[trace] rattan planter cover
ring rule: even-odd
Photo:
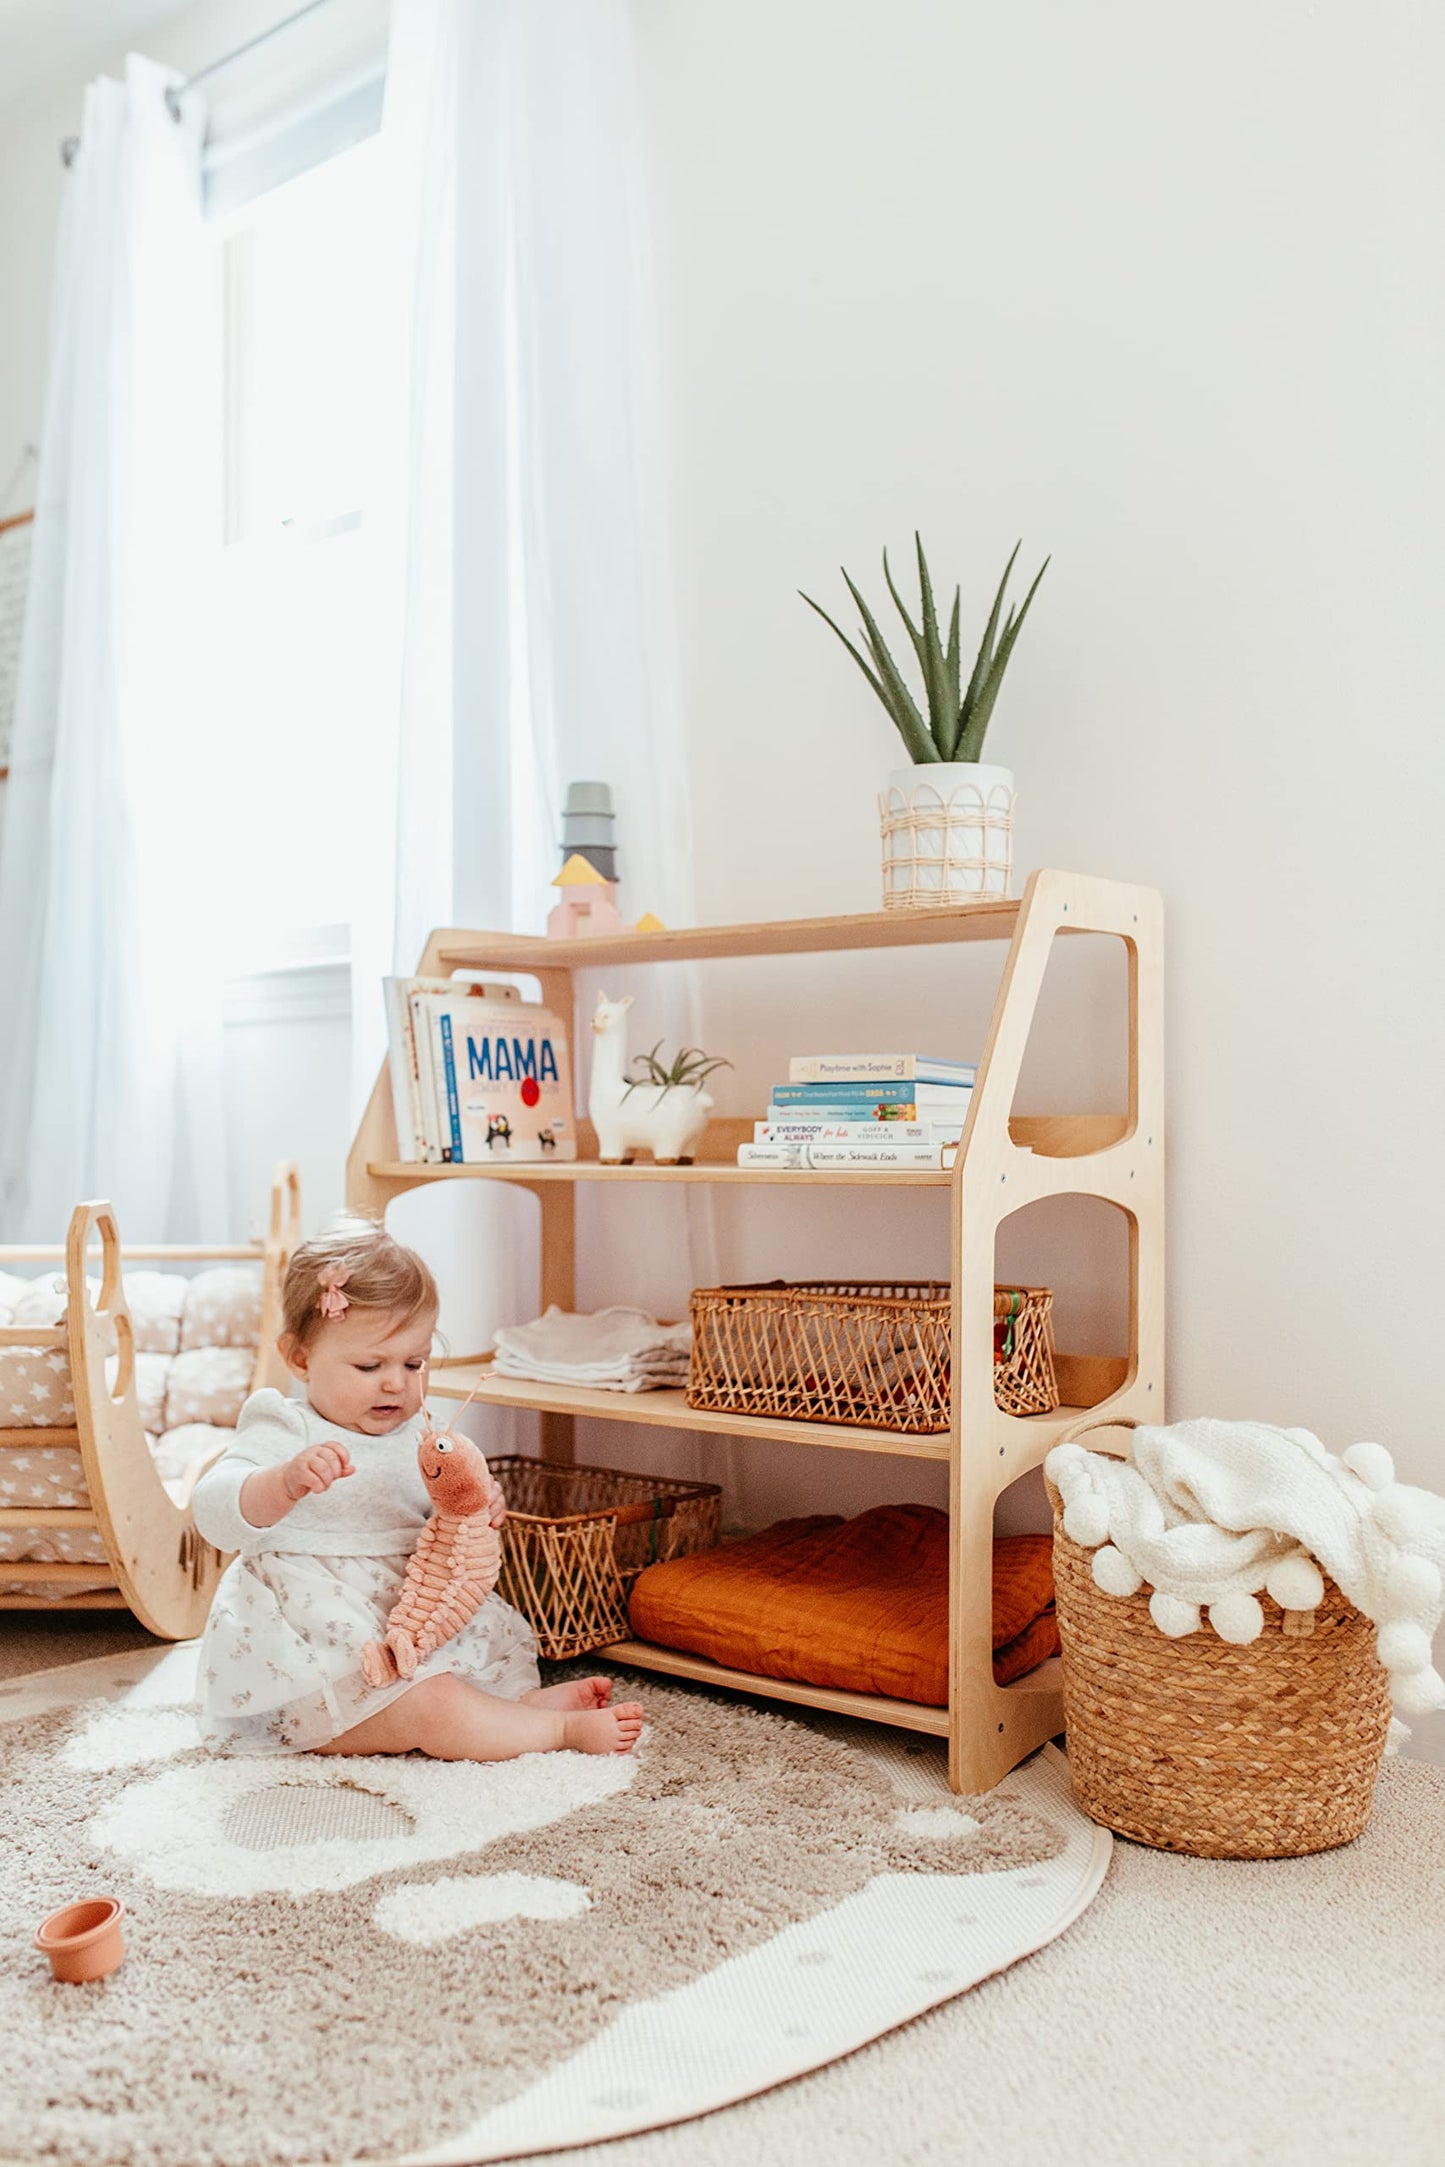
[[[1283,1612],[1262,1592],[1265,1631],[1250,1645],[1228,1645],[1207,1627],[1182,1639],[1168,1639],[1150,1620],[1147,1588],[1126,1599],[1105,1594],[1092,1579],[1092,1554],[1065,1535],[1055,1496],[1054,1561],[1070,1780],[1079,1806],[1101,1825],[1151,1846],[1210,1858],[1273,1858],[1321,1851],[1352,1840],[1366,1827],[1390,1718],[1387,1676],[1375,1652],[1373,1624],[1328,1581],[1310,1633],[1297,1637],[1282,1630]]]

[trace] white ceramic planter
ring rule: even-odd
[[[885,909],[935,908],[952,901],[1011,893],[1013,816],[1016,796],[1012,770],[979,763],[922,763],[891,771],[879,800]]]

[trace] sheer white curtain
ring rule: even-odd
[[[225,1163],[219,1063],[219,988],[206,956],[205,824],[213,756],[205,741],[205,689],[194,658],[203,605],[193,585],[221,440],[210,419],[217,369],[213,296],[199,215],[199,112],[174,121],[165,103],[166,73],[133,57],[123,80],[90,85],[61,222],[34,540],[0,871],[0,1220],[6,1238],[57,1240],[80,1197],[108,1195],[132,1239],[213,1238],[225,1231]]]
[[[667,595],[649,239],[629,0],[394,0],[387,124],[414,231],[405,275],[412,321],[407,600],[400,715],[395,956],[410,970],[428,925],[447,921],[540,932],[552,901],[565,783],[595,776],[614,786],[625,910],[687,924],[695,917],[686,763]],[[583,1252],[609,1251],[607,1282],[580,1286],[583,1301],[629,1298],[678,1315],[711,1250],[704,1208],[640,1187],[625,1197],[583,1197]],[[457,1215],[448,1264],[481,1334],[533,1298],[524,1200],[470,1195],[426,1198],[433,1229],[446,1205]],[[638,1044],[700,1035],[695,973],[636,973],[635,992]],[[365,1077],[374,1077],[380,1033],[374,1020]],[[374,1017],[374,990],[357,987]]]

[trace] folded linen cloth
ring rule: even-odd
[[[621,1391],[636,1391],[681,1385],[687,1381],[692,1333],[689,1324],[664,1325],[645,1311],[618,1306],[591,1313],[568,1313],[553,1305],[540,1318],[527,1325],[501,1328],[494,1336],[495,1370],[500,1374],[539,1381]]]
[[[1135,1430],[1127,1463],[1068,1443],[1051,1451],[1044,1468],[1064,1502],[1064,1532],[1093,1551],[1094,1581],[1106,1592],[1124,1598],[1149,1585],[1151,1618],[1163,1633],[1177,1638],[1199,1629],[1202,1605],[1220,1638],[1245,1645],[1262,1631],[1261,1587],[1285,1610],[1311,1611],[1324,1594],[1320,1567],[1377,1627],[1377,1646],[1398,1710],[1421,1714],[1445,1705],[1445,1682],[1431,1664],[1431,1643],[1445,1607],[1445,1498],[1396,1481],[1391,1455],[1377,1443],[1355,1444],[1338,1458],[1307,1430],[1205,1418]]]

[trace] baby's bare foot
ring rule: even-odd
[[[612,1680],[601,1677],[588,1677],[533,1690],[520,1697],[525,1704],[558,1708],[568,1711],[586,1711],[605,1706],[611,1700]]]
[[[643,1724],[643,1711],[640,1703],[623,1703],[616,1708],[565,1715],[562,1722],[563,1746],[571,1750],[599,1754],[628,1752],[635,1746]]]

